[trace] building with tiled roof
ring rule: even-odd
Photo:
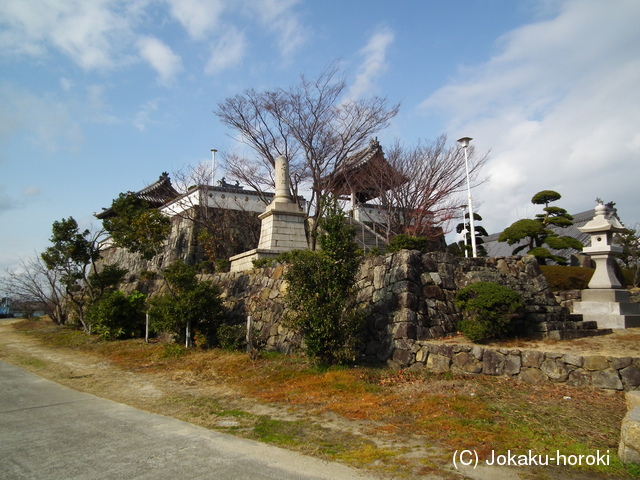
[[[168,202],[180,196],[180,194],[173,186],[167,172],[163,172],[157,181],[137,192],[128,192],[143,200],[152,208],[160,208]],[[94,214],[98,219],[104,219],[114,214],[111,208],[104,208],[102,211]]]

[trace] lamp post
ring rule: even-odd
[[[214,186],[215,168],[216,170],[215,157],[215,153],[218,151],[215,149],[211,149],[212,157],[212,174],[211,185]]]
[[[476,241],[475,236],[474,216],[472,202],[472,197],[471,193],[470,184],[468,162],[468,155],[467,151],[470,141],[473,139],[469,137],[463,137],[457,140],[461,145],[464,150],[465,164],[466,175],[468,191],[469,220],[470,226],[470,232],[472,251],[472,256],[477,257]]]

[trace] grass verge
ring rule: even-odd
[[[3,347],[0,357],[64,384],[151,411],[173,416],[199,425],[262,441],[397,477],[436,474],[445,477],[451,474],[451,459],[455,450],[475,450],[481,459],[508,452],[546,454],[583,455],[609,451],[610,465],[553,470],[551,474],[544,468],[533,469],[528,473],[540,477],[564,478],[568,476],[634,478],[638,473],[636,465],[625,467],[617,459],[620,423],[626,411],[623,393],[553,384],[530,385],[504,377],[474,377],[362,367],[319,368],[301,357],[267,353],[253,360],[244,354],[218,350],[188,350],[135,340],[109,342],[43,321],[17,323],[14,328],[48,350],[77,359],[87,358],[85,369],[55,366],[57,361],[20,352],[11,356]],[[122,374],[113,376],[113,368]]]

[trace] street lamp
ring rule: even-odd
[[[468,191],[469,221],[470,219],[470,233],[472,249],[472,256],[477,257],[476,241],[475,236],[474,216],[472,202],[472,197],[471,193],[470,184],[468,162],[468,155],[467,151],[470,141],[473,139],[469,137],[463,137],[457,140],[461,145],[464,150],[465,164],[466,175]]]

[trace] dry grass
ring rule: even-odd
[[[268,442],[360,467],[372,468],[388,475],[449,474],[452,451],[473,448],[484,459],[493,450],[499,453],[514,450],[547,453],[559,450],[568,455],[610,450],[612,457],[611,467],[586,472],[587,477],[603,474],[629,478],[629,473],[617,460],[620,423],[626,411],[623,394],[587,388],[572,388],[557,384],[531,385],[503,377],[441,375],[360,367],[319,368],[301,357],[267,353],[254,360],[244,354],[219,350],[191,351],[158,343],[146,344],[139,340],[107,342],[42,321],[15,324],[15,330],[31,337],[37,344],[77,359],[90,355],[93,368],[71,372],[49,360],[22,354],[12,356],[0,344],[0,356],[67,385],[201,425]],[[126,382],[113,380],[113,369],[120,371]],[[111,375],[100,375],[96,364],[110,369]]]

